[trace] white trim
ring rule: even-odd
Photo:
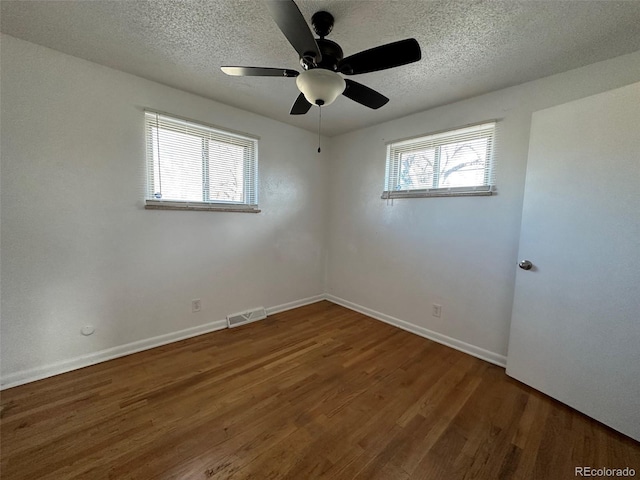
[[[326,294],[321,294],[290,302],[276,306],[272,307],[266,309],[267,316],[279,313],[285,311],[304,306],[321,301],[326,299]]]
[[[439,343],[471,355],[488,362],[504,368],[506,367],[506,356],[493,352],[484,349],[462,341],[410,323],[391,316],[368,308],[343,299],[330,294],[325,295],[326,300],[344,307],[358,312],[378,320]]]
[[[232,212],[247,213],[260,213],[261,211],[256,205],[225,203],[202,202],[186,201],[167,201],[151,199],[145,199],[145,209],[164,210],[181,210],[204,211]]]
[[[227,328],[227,320],[219,320],[213,322],[150,338],[133,342],[50,364],[9,374],[0,379],[0,390],[6,389],[43,379],[117,358],[193,337]],[[322,294],[271,307],[266,309],[267,316],[320,301],[325,299],[325,295]]]
[[[69,359],[47,365],[13,373],[2,378],[0,382],[0,389],[5,389],[53,376],[99,363],[164,345],[203,334],[223,329],[227,327],[225,319],[202,325],[137,341]]]
[[[439,188],[416,190],[408,190],[384,191],[381,196],[382,199],[420,198],[441,197],[483,196],[491,196],[495,194],[495,186],[489,185],[484,186],[474,187]]]
[[[10,374],[0,379],[0,390],[6,389],[82,368],[106,361],[135,353],[193,337],[227,328],[227,320],[219,320],[202,325],[118,346],[43,366]],[[268,316],[321,301],[326,300],[402,329],[450,347],[502,367],[506,367],[506,357],[470,344],[359,305],[330,294],[321,294],[271,307],[265,309]]]

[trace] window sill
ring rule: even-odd
[[[174,210],[197,211],[225,212],[246,213],[259,213],[262,211],[255,205],[220,204],[200,202],[183,202],[171,201],[145,200],[145,209],[158,210]]]
[[[382,199],[415,198],[444,197],[480,196],[491,196],[496,194],[495,187],[479,187],[472,189],[466,189],[460,188],[423,190],[403,191],[384,191],[381,196]]]

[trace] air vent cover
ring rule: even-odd
[[[231,328],[249,323],[266,318],[267,316],[266,312],[263,306],[243,312],[232,314],[227,316],[228,327]]]

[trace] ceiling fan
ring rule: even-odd
[[[266,3],[275,22],[299,55],[303,73],[290,69],[259,67],[222,66],[222,72],[234,76],[263,76],[296,77],[296,83],[300,92],[291,109],[290,115],[306,114],[313,104],[320,106],[329,105],[341,94],[356,102],[373,109],[378,109],[390,100],[380,93],[364,85],[349,79],[344,79],[341,75],[356,75],[393,68],[421,60],[421,51],[418,42],[412,38],[391,43],[366,50],[344,58],[342,48],[336,43],[325,38],[332,30],[334,23],[334,17],[326,11],[316,12],[311,18],[313,29],[319,38],[315,39],[302,14],[293,0],[268,0]]]

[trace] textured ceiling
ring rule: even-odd
[[[329,38],[342,46],[346,56],[368,48],[409,37],[417,38],[422,48],[423,58],[420,62],[390,70],[350,77],[379,91],[392,100],[376,112],[342,97],[323,111],[323,134],[335,135],[423,110],[635,51],[640,50],[640,1],[517,1],[478,1],[370,0],[364,1],[298,0],[297,4],[307,20],[317,10],[327,10],[335,16],[336,23]],[[298,93],[293,78],[228,77],[220,71],[220,65],[273,66],[300,70],[297,56],[269,15],[266,7],[260,0],[124,1],[98,0],[75,1],[1,0],[1,31],[10,35],[304,128],[316,130],[318,110],[312,109],[308,115],[292,117],[288,112]]]

